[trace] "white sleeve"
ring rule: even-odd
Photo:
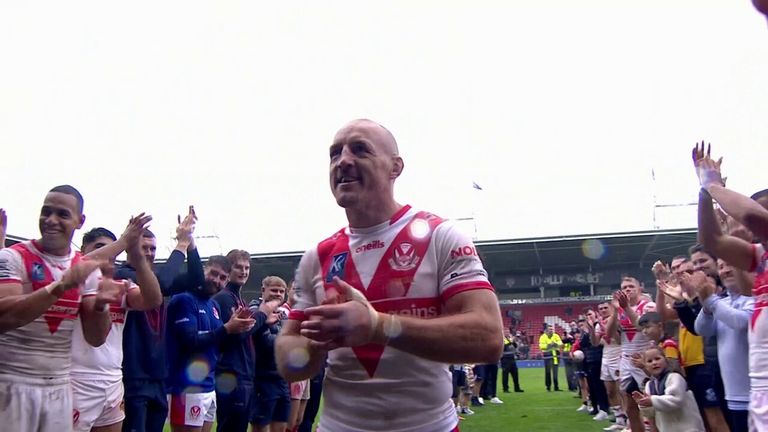
[[[7,283],[22,283],[26,278],[25,271],[21,256],[19,253],[11,249],[6,248],[0,250],[0,284]]]
[[[299,264],[296,270],[295,279],[294,294],[296,298],[296,303],[293,307],[289,315],[289,319],[304,320],[303,310],[319,304],[317,297],[316,290],[318,286],[322,289],[323,284],[319,259],[316,248],[311,248],[303,255]]]
[[[653,407],[655,411],[669,412],[683,409],[685,405],[685,400],[687,389],[687,385],[681,375],[673,372],[670,372],[666,380],[664,395],[655,395],[651,397]]]
[[[102,274],[100,270],[96,269],[87,277],[86,281],[82,284],[80,288],[80,292],[81,296],[87,296],[96,295],[98,289],[98,285],[102,278]]]
[[[437,255],[439,292],[442,299],[446,300],[456,294],[464,291],[478,289],[493,289],[476,249],[471,239],[459,231],[453,222],[448,221],[439,225],[434,232],[432,241],[434,242],[435,251]]]

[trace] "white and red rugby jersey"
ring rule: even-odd
[[[768,303],[768,252],[762,244],[753,244],[753,262],[752,269],[756,274],[753,290],[753,296],[755,300],[754,309],[749,328],[749,365],[752,391],[768,391],[768,315],[767,307]]]
[[[296,282],[297,302],[290,314],[290,319],[305,320],[303,310],[311,306],[318,305],[326,298],[326,290],[333,286],[332,279],[336,275],[361,291],[378,311],[426,319],[438,317],[446,300],[463,291],[482,289],[493,290],[471,240],[450,223],[430,213],[416,211],[405,205],[390,221],[365,229],[343,229],[305,253],[298,267]],[[452,385],[447,365],[423,359],[396,349],[375,344],[360,347],[336,349],[330,352],[324,386],[324,408],[320,421],[320,429],[338,431],[450,431],[458,422],[455,408],[450,400]]]
[[[0,376],[5,378],[20,377],[27,379],[67,379],[70,373],[72,336],[75,323],[79,313],[81,296],[96,295],[101,274],[97,269],[88,278],[80,290],[73,289],[68,291],[42,315],[25,326],[0,334]],[[67,269],[81,259],[81,253],[73,251],[67,256],[62,257],[45,254],[35,241],[26,241],[0,251],[0,284],[17,283],[22,284],[22,294],[28,294],[42,288],[59,279]]]
[[[629,354],[642,352],[655,344],[643,334],[641,330],[635,327],[623,309],[619,308],[619,330],[621,337],[622,354]],[[636,305],[631,307],[635,313],[638,319],[645,313],[647,305],[655,305],[655,303],[646,300],[642,300]]]
[[[109,311],[112,324],[105,343],[98,347],[93,347],[85,340],[80,319],[77,320],[74,327],[72,345],[72,359],[71,376],[76,379],[122,379],[123,341],[122,337],[127,309],[127,292],[123,297],[121,304],[109,304]],[[138,285],[131,282],[129,290],[138,289]]]

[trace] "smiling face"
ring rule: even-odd
[[[330,186],[338,205],[346,209],[361,209],[378,201],[393,201],[393,183],[402,171],[403,166],[402,159],[398,156],[396,142],[388,131],[374,122],[366,120],[358,120],[350,123],[337,133],[329,150],[330,162]]]
[[[247,281],[249,276],[250,270],[250,261],[246,259],[238,259],[232,264],[232,268],[229,277],[229,281],[242,287]]]
[[[55,255],[63,256],[69,253],[72,240],[75,231],[81,228],[86,217],[81,214],[77,199],[71,195],[59,192],[49,192],[46,196],[39,217],[39,228],[41,235],[41,243],[45,252]]]
[[[209,263],[204,269],[205,283],[204,290],[207,295],[211,296],[219,292],[225,285],[228,279],[228,272],[221,265]]]
[[[646,368],[650,371],[653,376],[658,377],[667,367],[667,361],[665,355],[656,347],[649,349],[645,352],[644,357]]]

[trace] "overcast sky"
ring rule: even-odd
[[[395,133],[406,167],[395,188],[399,200],[450,218],[475,219],[462,224],[482,240],[653,229],[654,204],[695,202],[698,189],[690,161],[690,149],[697,140],[712,141],[716,154],[725,156],[724,168],[731,187],[748,194],[767,186],[764,172],[768,103],[768,27],[748,0],[676,1],[519,1],[262,2],[246,1],[59,2],[0,2],[0,170],[3,181],[0,203],[9,213],[9,233],[26,238],[38,236],[37,215],[47,189],[66,182],[78,187],[85,197],[86,229],[102,225],[120,233],[130,215],[144,210],[152,214],[162,257],[169,253],[176,215],[195,203],[200,219],[197,230],[203,256],[243,247],[251,252],[305,250],[346,223],[343,211],[335,205],[327,181],[328,147],[336,130],[350,119],[365,117],[380,122]],[[695,211],[686,207],[656,211],[656,224],[663,228],[695,226]]]

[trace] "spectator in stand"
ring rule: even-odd
[[[509,374],[512,378],[515,392],[524,392],[524,390],[520,388],[518,367],[517,366],[516,361],[519,356],[519,343],[517,337],[513,337],[508,329],[506,328],[504,338],[504,346],[501,360],[503,393],[509,393]]]
[[[554,329],[551,325],[547,325],[545,332],[539,337],[539,345],[545,365],[545,383],[547,391],[551,391],[552,383],[555,391],[562,391],[559,387],[558,378],[559,352],[563,346],[562,341],[558,334],[554,333]]]

